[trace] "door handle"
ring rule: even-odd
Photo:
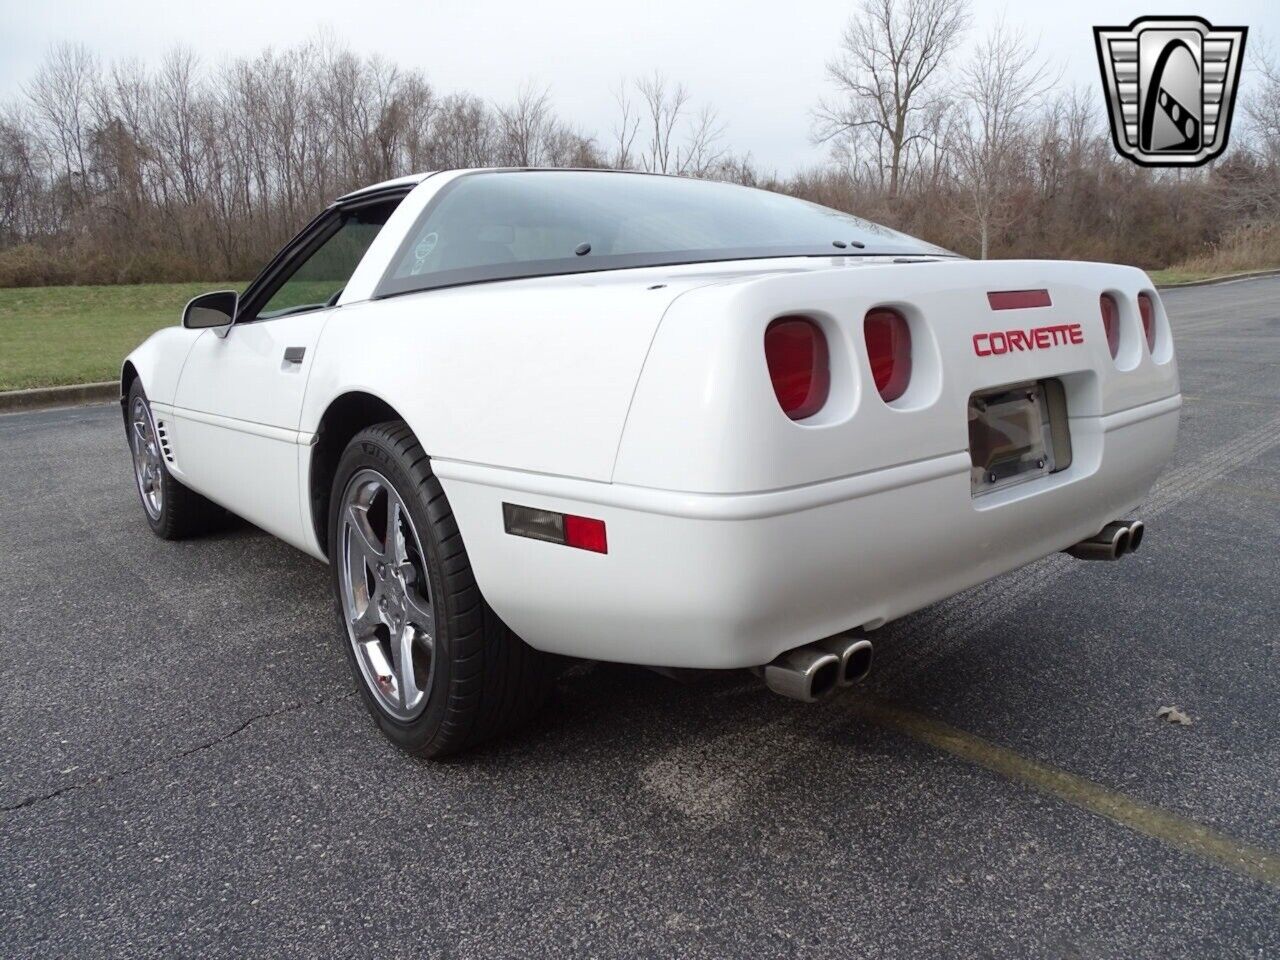
[[[301,346],[287,347],[284,353],[284,362],[291,364],[300,364],[304,359],[306,348]]]

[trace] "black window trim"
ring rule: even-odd
[[[273,257],[248,286],[240,298],[234,324],[268,322],[275,317],[258,318],[257,313],[311,255],[339,230],[346,214],[393,200],[403,201],[417,184],[405,184],[383,190],[361,194],[349,200],[333,202],[306,225]]]

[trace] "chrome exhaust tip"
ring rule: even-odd
[[[767,688],[780,695],[805,702],[814,702],[832,694],[840,683],[842,664],[839,656],[812,645],[788,651],[763,667],[763,678]]]
[[[851,686],[865,679],[871,670],[873,655],[873,646],[870,640],[850,634],[841,634],[822,640],[817,644],[818,648],[835,655],[840,658],[840,669],[838,682],[840,686]]]
[[[1142,542],[1145,531],[1145,526],[1142,521],[1135,520],[1133,521],[1120,521],[1128,526],[1129,533],[1128,552],[1133,553],[1137,552]]]
[[[1112,561],[1116,560],[1131,549],[1131,538],[1130,529],[1124,522],[1114,522],[1109,524],[1098,534],[1067,548],[1067,552],[1078,559]]]
[[[1130,551],[1131,536],[1127,523],[1115,522],[1106,527],[1103,532],[1103,536],[1111,536],[1114,529],[1115,559],[1119,559]]]

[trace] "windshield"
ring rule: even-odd
[[[766,257],[895,254],[949,255],[946,250],[848,214],[787,196],[731,184],[663,176],[596,171],[494,171],[463,175],[448,184],[430,201],[402,245],[375,294],[379,296],[463,283],[624,268]]]

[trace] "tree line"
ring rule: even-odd
[[[830,60],[826,95],[795,107],[812,117],[814,141],[828,146],[828,160],[786,177],[763,170],[747,155],[735,152],[717,110],[660,73],[619,83],[613,93],[615,120],[606,131],[585,131],[557,113],[550,90],[528,85],[507,102],[489,102],[467,92],[441,94],[421,71],[353,52],[326,36],[292,47],[207,66],[188,48],[176,48],[151,67],[135,60],[104,63],[81,44],[56,45],[13,101],[0,108],[0,286],[246,278],[323,205],[350,189],[415,171],[489,165],[615,167],[722,179],[781,191],[863,215],[969,255],[1102,259],[1158,267],[1195,257],[1280,258],[1280,67],[1264,53],[1253,62],[1227,156],[1198,171],[1159,171],[1139,167],[1115,155],[1098,90],[1060,90],[1059,76],[1026,34],[1002,21],[975,37],[967,0],[862,0]]]

